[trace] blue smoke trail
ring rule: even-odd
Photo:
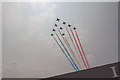
[[[55,38],[56,37],[53,37],[56,42],[61,49],[64,54],[71,64],[76,71],[77,71],[77,70],[72,63],[68,57],[65,53],[65,52],[62,48],[58,42]]]
[[[77,69],[79,72],[79,69],[74,61],[68,51],[59,37],[55,31],[55,33],[56,35],[59,40],[63,46],[67,53],[70,58]]]

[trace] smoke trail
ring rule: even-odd
[[[74,54],[72,49],[71,48],[66,38],[64,37],[63,36],[59,30],[58,28],[58,30],[59,32],[67,46],[72,54],[74,58],[78,65],[79,65],[79,63],[76,58]],[[78,67],[81,69],[82,69],[80,66]]]
[[[75,45],[71,36],[67,27],[65,25],[65,27],[70,38],[74,47],[76,51],[78,56],[80,55],[79,54]],[[82,63],[82,68],[84,68],[84,65]],[[82,62],[80,57],[79,56],[80,61],[81,62]],[[79,65],[81,66],[80,63]]]
[[[73,64],[72,64],[71,60],[70,60],[65,52],[60,45],[60,43],[55,39],[57,38],[53,37],[56,42],[64,54],[71,64],[73,68],[77,71],[77,70]]]
[[[57,34],[55,31],[55,33],[56,35],[59,40],[66,51],[68,55],[77,69],[78,72],[79,70],[79,69],[74,61],[66,48],[60,38]]]
[[[86,57],[82,46],[80,42],[80,40],[78,36],[76,29],[75,31],[76,35],[80,46],[84,56],[88,66],[89,69],[90,67]]]
[[[82,59],[85,66],[87,68],[86,64],[83,57],[79,47],[77,43],[77,41],[71,28],[70,26],[70,29],[74,39],[77,46],[77,47]]]

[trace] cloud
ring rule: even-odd
[[[93,67],[97,61],[96,57],[95,56],[91,54],[87,54],[86,56],[89,63],[91,67]]]
[[[12,30],[11,29],[14,31],[18,30],[21,26],[22,22],[22,18],[21,7],[20,3],[10,3],[12,4],[3,3],[3,24],[8,27],[8,29]]]
[[[48,26],[50,26],[48,24],[55,19],[55,16],[54,11],[56,7],[56,5],[51,5],[50,7],[43,12],[39,13],[39,15],[31,15],[27,18],[26,23],[25,30],[27,31],[24,32],[24,38],[23,35],[21,35],[19,39],[21,38],[23,41],[23,37],[25,41],[26,40],[29,40],[27,38],[30,38],[37,35],[39,31],[41,33],[39,33],[41,37],[42,35],[42,39],[45,35],[44,34],[45,32],[44,32],[46,28],[46,32],[48,30]],[[37,3],[33,3],[35,7],[36,5],[37,7]],[[43,5],[42,3],[41,5]],[[26,35],[26,39],[25,38]]]
[[[19,37],[19,40],[23,42],[29,41],[28,40],[28,38],[24,35],[23,35]]]
[[[25,76],[29,75],[29,76],[33,77],[37,76],[38,77],[46,77],[46,76],[61,72],[63,71],[59,70],[59,67],[54,66],[54,63],[57,61],[52,61],[57,58],[58,58],[58,60],[62,58],[61,57],[64,57],[62,56],[60,57],[59,55],[61,55],[61,54],[56,54],[56,52],[61,53],[62,53],[60,49],[56,44],[54,41],[54,39],[50,37],[50,31],[51,27],[54,27],[49,25],[51,24],[49,23],[53,23],[53,21],[55,21],[56,16],[54,12],[54,11],[56,7],[56,5],[49,5],[44,11],[38,12],[40,14],[34,15],[28,15],[28,16],[25,22],[24,29],[26,31],[22,32],[23,31],[19,32],[20,36],[19,35],[18,39],[23,42],[27,42],[32,41],[27,45],[32,45],[32,50],[27,51],[33,51],[29,53],[29,56],[26,61],[22,62],[23,68],[26,72],[34,72],[30,74],[25,73]],[[39,10],[37,6],[38,3],[35,3],[33,7],[38,10]],[[40,4],[42,5],[38,5],[44,7],[45,5],[45,8],[47,4]],[[35,65],[34,69],[33,69],[32,65]],[[28,54],[24,54],[25,58],[27,55]],[[34,57],[32,53],[32,52],[34,52]],[[32,66],[31,67],[27,68],[28,66]],[[59,58],[57,57],[59,56]],[[46,72],[47,70],[47,74]],[[24,76],[23,74],[22,76]],[[51,60],[48,60],[49,59]],[[53,64],[50,64],[51,63]]]
[[[48,12],[53,12],[55,10],[56,6],[57,5],[52,5],[48,10],[50,11]]]

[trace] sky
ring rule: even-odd
[[[11,3],[13,2],[8,2],[4,3],[3,1],[2,6],[2,22],[3,30],[2,28],[3,34],[3,44],[3,51],[2,59],[3,65],[3,77],[10,78],[40,78],[53,76],[71,72],[75,71],[67,60],[58,46],[50,35],[52,32],[52,28],[53,28],[56,21],[55,21],[57,17],[61,19],[61,21],[66,21],[69,25],[69,23],[77,28],[78,34],[80,38],[82,45],[88,60],[91,67],[95,67],[119,61],[118,60],[118,4],[116,3],[93,3],[85,2],[87,3],[81,2],[30,2],[20,2],[22,3],[18,2]],[[69,40],[68,36],[67,39]]]

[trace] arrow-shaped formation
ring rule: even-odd
[[[50,35],[54,38],[54,39],[57,44],[62,51],[65,56],[68,60],[74,69],[77,71],[85,69],[90,68],[90,66],[88,62],[87,58],[84,52],[83,48],[81,44],[80,39],[78,35],[77,31],[75,27],[72,28],[72,25],[68,24],[67,26],[65,21],[63,21],[62,24],[62,26],[60,26],[57,24],[53,25],[56,27],[51,30],[55,33]],[[66,39],[67,33],[69,37],[73,45],[72,45],[70,45],[70,44],[67,39],[67,37]],[[58,18],[57,17],[56,22],[60,22],[62,21]],[[65,28],[66,32],[67,32],[66,34],[61,31]],[[76,55],[75,53],[77,53],[77,57]],[[73,50],[74,47],[75,51]],[[56,39],[55,37],[56,35]],[[73,46],[73,48],[71,47]]]

